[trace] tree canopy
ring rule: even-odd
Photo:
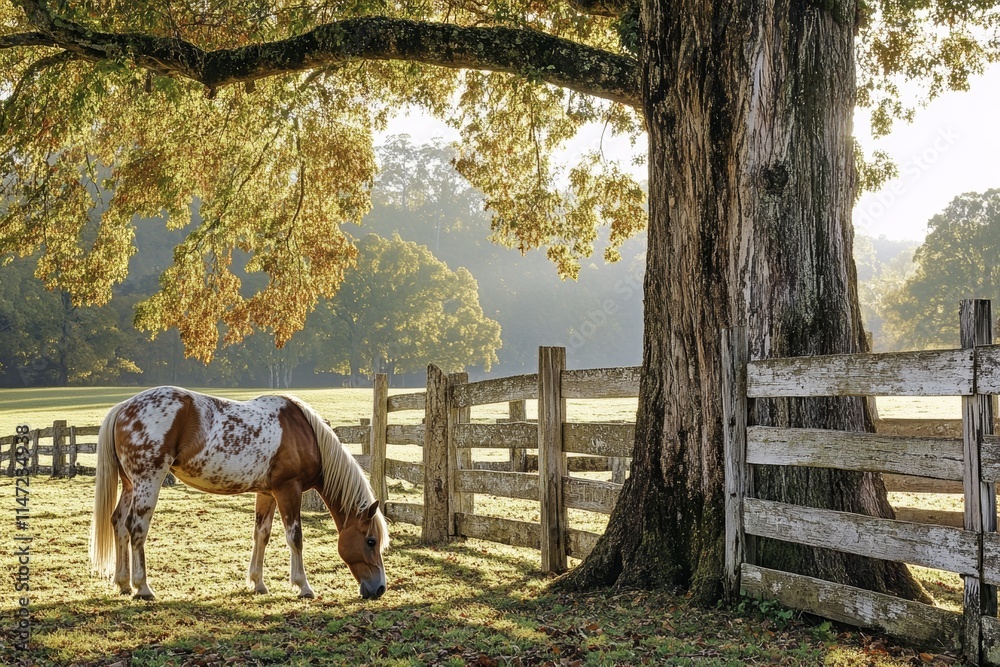
[[[643,226],[642,194],[636,183],[612,165],[593,171],[600,158],[590,155],[570,175],[565,193],[550,154],[587,121],[602,118],[624,129],[637,129],[636,118],[619,103],[636,100],[635,60],[594,47],[611,45],[614,35],[606,19],[581,21],[570,11],[548,27],[552,34],[503,26],[524,23],[524,8],[511,8],[514,16],[480,28],[481,7],[447,8],[455,23],[435,24],[429,20],[444,17],[440,8],[413,9],[407,19],[391,16],[344,19],[355,11],[335,5],[230,3],[209,7],[133,3],[110,10],[97,3],[24,2],[0,7],[6,35],[0,36],[0,66],[6,91],[2,125],[5,211],[0,223],[0,252],[26,255],[41,251],[38,272],[48,285],[72,293],[77,302],[106,303],[113,284],[124,279],[134,236],[131,219],[167,213],[171,228],[184,228],[194,211],[207,222],[186,236],[161,280],[161,291],[139,306],[137,323],[153,331],[176,327],[189,353],[208,360],[217,348],[222,324],[227,341],[238,341],[255,328],[273,331],[278,345],[288,340],[321,296],[333,296],[357,253],[339,225],[359,221],[367,209],[376,167],[370,136],[394,110],[411,103],[447,119],[464,134],[460,168],[473,184],[486,190],[496,217],[495,237],[525,249],[545,245],[565,273],[575,273],[577,259],[590,253],[596,224],[611,224],[618,244]],[[265,287],[245,297],[237,271],[266,273]],[[85,234],[87,216],[101,198],[110,199],[95,230]],[[595,93],[620,102],[603,106],[579,92]],[[234,267],[234,249],[250,255],[245,267]],[[84,185],[103,168],[99,189]],[[478,66],[492,72],[457,71],[453,68]],[[542,80],[570,85],[566,88],[538,85]],[[417,60],[450,68],[420,68]]]
[[[640,78],[635,4],[621,0],[584,0],[491,4],[447,1],[412,5],[224,1],[209,3],[8,0],[0,3],[0,120],[3,214],[0,218],[0,254],[38,255],[38,274],[50,286],[70,293],[75,303],[106,304],[113,284],[123,281],[134,238],[132,218],[168,214],[170,228],[183,229],[195,211],[209,223],[186,236],[163,275],[160,292],[140,305],[137,322],[151,331],[177,327],[188,353],[209,360],[221,338],[236,342],[256,328],[272,332],[279,346],[288,340],[322,296],[333,296],[357,252],[339,225],[359,221],[367,209],[376,166],[370,136],[401,108],[414,107],[447,120],[462,136],[456,165],[461,174],[487,195],[495,241],[524,250],[543,247],[563,275],[576,276],[580,259],[591,254],[601,225],[610,229],[605,256],[616,260],[621,243],[645,226],[644,193],[626,171],[597,151],[562,169],[553,156],[583,124],[596,121],[637,137],[644,123],[638,116]],[[860,46],[863,104],[872,104],[883,126],[907,110],[895,94],[897,74],[927,81],[929,93],[961,87],[997,55],[988,37],[998,18],[990,3],[875,3],[859,7]],[[267,275],[261,288],[245,295],[237,273],[240,268]],[[96,227],[87,225],[88,215],[98,203],[106,204]],[[234,249],[250,255],[244,267],[234,266]],[[100,172],[99,189],[84,184]]]

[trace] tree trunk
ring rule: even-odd
[[[644,108],[650,139],[649,214],[643,360],[633,466],[605,534],[586,561],[561,581],[565,587],[680,587],[691,591],[698,602],[715,601],[722,593],[724,519],[720,328],[741,324],[749,326],[751,358],[858,351],[866,347],[856,292],[851,215],[855,183],[851,130],[854,102],[853,1],[837,2],[834,7],[795,0],[720,4],[707,0],[643,0],[641,16]],[[876,476],[788,468],[757,471],[757,497],[891,517],[883,486]],[[924,595],[903,565],[774,542],[758,547],[761,564],[911,597]],[[861,399],[759,402],[753,420],[760,424],[869,430],[873,425]]]
[[[350,385],[353,389],[361,386],[360,358],[360,352],[354,347],[352,347],[350,355]]]
[[[179,337],[176,337],[172,346],[170,363],[171,377],[171,385],[177,385],[177,371],[178,355],[181,344]]]
[[[62,291],[60,293],[63,310],[62,314],[60,335],[57,364],[57,386],[64,387],[68,385],[68,376],[70,336],[71,325],[70,320],[70,316],[74,309],[72,305],[71,297],[69,293]]]

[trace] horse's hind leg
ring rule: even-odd
[[[131,593],[129,548],[130,538],[128,529],[126,528],[127,518],[131,510],[133,494],[131,482],[121,475],[123,489],[117,505],[112,515],[112,524],[115,532],[116,556],[116,564],[114,582],[118,587],[122,595],[127,595]]]
[[[247,577],[248,585],[257,593],[263,594],[269,592],[263,580],[263,573],[264,553],[270,537],[276,502],[272,495],[258,493],[256,497],[254,539],[251,557]]]
[[[307,580],[302,558],[302,536],[300,510],[301,502],[301,488],[292,488],[276,492],[275,496],[285,529],[286,539],[291,553],[290,560],[290,581],[293,586],[298,586],[300,590],[299,597],[310,598],[316,597]]]
[[[151,476],[133,480],[133,497],[131,509],[126,518],[126,526],[131,537],[132,575],[132,585],[136,590],[135,599],[152,599],[154,595],[146,580],[146,570],[144,545],[163,479],[167,472],[166,468]]]

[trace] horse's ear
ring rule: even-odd
[[[379,506],[379,502],[377,499],[371,506],[367,508],[367,519],[369,520],[373,519],[377,510]]]

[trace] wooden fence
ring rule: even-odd
[[[469,383],[465,373],[447,375],[434,366],[429,366],[426,392],[388,396],[384,380],[376,379],[370,439],[372,484],[390,519],[420,525],[424,540],[433,541],[459,536],[470,537],[540,550],[543,571],[565,570],[568,556],[582,558],[592,549],[599,535],[570,527],[566,510],[575,508],[609,515],[622,485],[572,476],[572,472],[610,470],[614,479],[624,481],[625,462],[631,453],[634,423],[575,423],[566,421],[565,398],[614,398],[638,396],[639,367],[565,370],[565,348],[539,348],[539,372]],[[475,514],[475,493],[539,502],[540,523]],[[388,502],[386,478],[402,479],[423,486],[423,504]],[[508,405],[508,417],[495,423],[470,423],[471,407],[501,403]],[[397,460],[386,457],[386,444],[422,446],[422,464]],[[507,449],[510,453],[508,461],[473,461],[473,449]],[[422,424],[389,424],[389,414],[406,410],[423,412]],[[538,419],[526,420],[525,400],[538,399]]]
[[[599,535],[569,527],[567,510],[573,508],[610,514],[622,483],[596,481],[570,475],[574,472],[611,470],[613,479],[623,482],[634,435],[633,423],[566,423],[565,398],[637,397],[639,367],[566,371],[564,348],[540,348],[540,373],[468,383],[467,373],[446,375],[434,366],[429,367],[427,391],[389,396],[386,375],[375,376],[372,417],[354,425],[333,427],[342,443],[362,446],[356,460],[369,472],[372,485],[390,519],[422,526],[424,540],[435,541],[457,536],[472,537],[540,550],[545,571],[563,571],[568,556],[582,558],[591,550]],[[95,468],[77,464],[78,453],[95,453],[99,426],[76,427],[57,420],[51,428],[29,431],[30,472],[55,476],[95,475]],[[541,511],[540,524],[474,513],[475,493],[539,502]],[[423,487],[424,503],[388,502],[388,478],[405,480]],[[507,402],[509,417],[493,424],[469,423],[472,406]],[[387,445],[406,445],[422,447],[422,463],[387,458]],[[478,448],[502,448],[511,452],[507,461],[473,461],[472,451]],[[13,438],[0,438],[0,469],[13,475]],[[391,414],[417,410],[424,417],[421,424],[390,424]],[[306,510],[326,509],[317,493],[311,491],[302,498]],[[541,397],[538,420],[526,420],[526,401]],[[40,457],[52,457],[52,465],[40,465]],[[95,436],[82,443],[81,436]]]
[[[68,426],[66,420],[56,420],[51,427],[31,430],[27,435],[30,441],[28,449],[29,469],[32,475],[50,475],[54,477],[73,477],[78,474],[94,476],[95,468],[78,464],[78,453],[96,453],[96,438],[100,426]],[[0,437],[0,471],[9,476],[13,476],[15,468],[15,436]],[[50,465],[41,465],[40,461],[42,456],[51,457]],[[95,438],[92,442],[82,442],[81,438],[90,436]],[[48,445],[41,444],[44,439],[50,441]]]
[[[858,354],[748,361],[746,338],[741,328],[724,333],[724,402],[726,431],[726,577],[731,590],[773,599],[820,616],[921,641],[938,641],[961,647],[967,661],[976,664],[1000,664],[1000,623],[997,619],[997,586],[1000,582],[1000,538],[997,534],[995,482],[1000,478],[1000,438],[993,435],[993,395],[1000,392],[1000,346],[992,346],[989,301],[963,301],[961,309],[962,349],[888,354]],[[933,480],[933,490],[961,488],[964,495],[963,523],[960,527],[877,518],[753,498],[753,468],[760,465],[807,466],[902,475],[893,479],[902,484],[915,477]],[[907,396],[962,396],[963,414],[961,437],[937,438],[747,425],[753,400],[852,395]],[[955,572],[965,579],[964,611],[960,613],[831,582],[761,567],[753,562],[755,538],[769,538]]]
[[[1000,584],[1000,538],[996,534],[995,482],[1000,476],[1000,438],[992,436],[992,406],[985,396],[1000,391],[1000,347],[982,346],[989,336],[971,337],[976,324],[963,317],[963,350],[748,361],[739,335],[727,338],[726,424],[727,576],[730,586],[834,619],[912,638],[962,643],[968,657],[1000,664],[1000,625],[996,618],[996,585]],[[639,367],[567,370],[563,348],[539,348],[539,372],[469,383],[466,374],[445,374],[430,366],[426,391],[389,396],[385,376],[376,377],[371,419],[333,429],[344,443],[361,445],[359,459],[390,519],[419,525],[428,541],[465,536],[540,550],[543,571],[563,571],[569,556],[583,558],[600,536],[569,526],[568,508],[610,514],[619,493],[634,436],[634,423],[575,423],[567,421],[565,399],[637,397]],[[966,577],[965,615],[836,584],[761,568],[749,558],[755,537],[782,539],[953,571]],[[966,494],[964,513],[933,513],[914,508],[898,508],[895,521],[773,503],[752,497],[752,470],[755,465],[801,465],[881,472],[889,490]],[[877,435],[746,426],[747,405],[755,399],[823,395],[963,395],[963,421],[879,420]],[[32,472],[55,475],[93,474],[93,469],[78,465],[77,454],[94,452],[98,426],[71,427],[58,420],[52,427],[29,432]],[[538,502],[541,520],[537,523],[475,514],[476,493]],[[388,502],[388,478],[423,486],[423,504]],[[509,416],[495,423],[471,423],[471,407],[506,402]],[[421,463],[387,458],[387,444],[421,447]],[[473,462],[473,449],[500,448],[511,452],[507,461]],[[12,472],[13,437],[0,438],[0,471]],[[616,482],[582,479],[571,472],[612,469]],[[418,412],[423,423],[393,423],[393,414]],[[538,419],[526,419],[527,400],[538,400]],[[978,302],[963,306],[963,313],[984,309]],[[39,465],[39,456],[52,456],[52,466]]]

